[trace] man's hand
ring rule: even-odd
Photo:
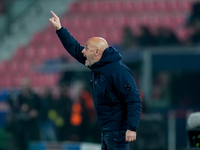
[[[135,131],[127,130],[126,133],[126,141],[128,142],[132,142],[136,140],[136,132]]]
[[[51,12],[53,16],[52,18],[49,18],[49,20],[56,29],[57,30],[58,30],[62,27],[60,21],[59,17],[52,11]]]

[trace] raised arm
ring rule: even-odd
[[[80,62],[80,63],[85,64],[85,61],[86,59],[81,52],[84,48],[85,47],[82,47],[78,41],[70,34],[66,28],[62,27],[59,17],[52,11],[51,12],[53,16],[53,17],[49,19],[49,20],[56,29],[56,32],[60,40],[65,48],[69,53],[71,55]]]

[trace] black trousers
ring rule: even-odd
[[[101,149],[104,150],[128,150],[130,149],[130,145],[128,141],[127,143],[125,140],[125,135],[126,131],[124,130],[120,131],[110,132],[102,132],[101,135]]]

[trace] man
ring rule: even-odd
[[[17,103],[15,116],[16,122],[15,129],[16,127],[17,133],[17,140],[19,140],[19,143],[20,149],[27,150],[28,150],[28,145],[30,140],[38,140],[40,139],[39,130],[39,124],[41,112],[42,107],[40,98],[39,97],[32,89],[30,80],[27,78],[23,78],[21,82],[21,90],[18,96],[17,95],[16,103]]]
[[[81,63],[91,69],[91,82],[90,82],[93,99],[94,104],[99,122],[101,127],[102,135],[102,150],[125,150],[129,149],[129,142],[136,141],[136,132],[139,122],[140,115],[141,111],[141,101],[138,90],[136,86],[130,69],[121,62],[121,56],[113,47],[109,47],[105,39],[98,37],[93,37],[89,39],[86,43],[85,47],[80,46],[76,39],[72,37],[66,28],[62,27],[60,21],[58,17],[55,13],[51,11],[53,17],[49,19],[50,21],[56,29],[56,32],[66,50],[76,59]]]

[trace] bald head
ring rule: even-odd
[[[86,46],[85,47],[82,51],[84,57],[86,57],[85,65],[88,66],[90,66],[96,62],[98,62],[100,60],[105,49],[108,48],[108,44],[106,40],[100,37],[93,37],[87,40],[89,41],[86,42]]]
[[[21,91],[23,95],[27,95],[30,94],[31,88],[31,83],[30,79],[25,77],[25,78],[22,79],[20,83],[21,89]]]
[[[30,79],[28,78],[23,78],[20,83],[22,87],[30,87],[31,85]]]
[[[107,47],[108,49],[108,44],[106,40],[104,38],[100,37],[93,37],[89,39],[88,38],[87,44],[90,44],[101,51],[102,53]]]

